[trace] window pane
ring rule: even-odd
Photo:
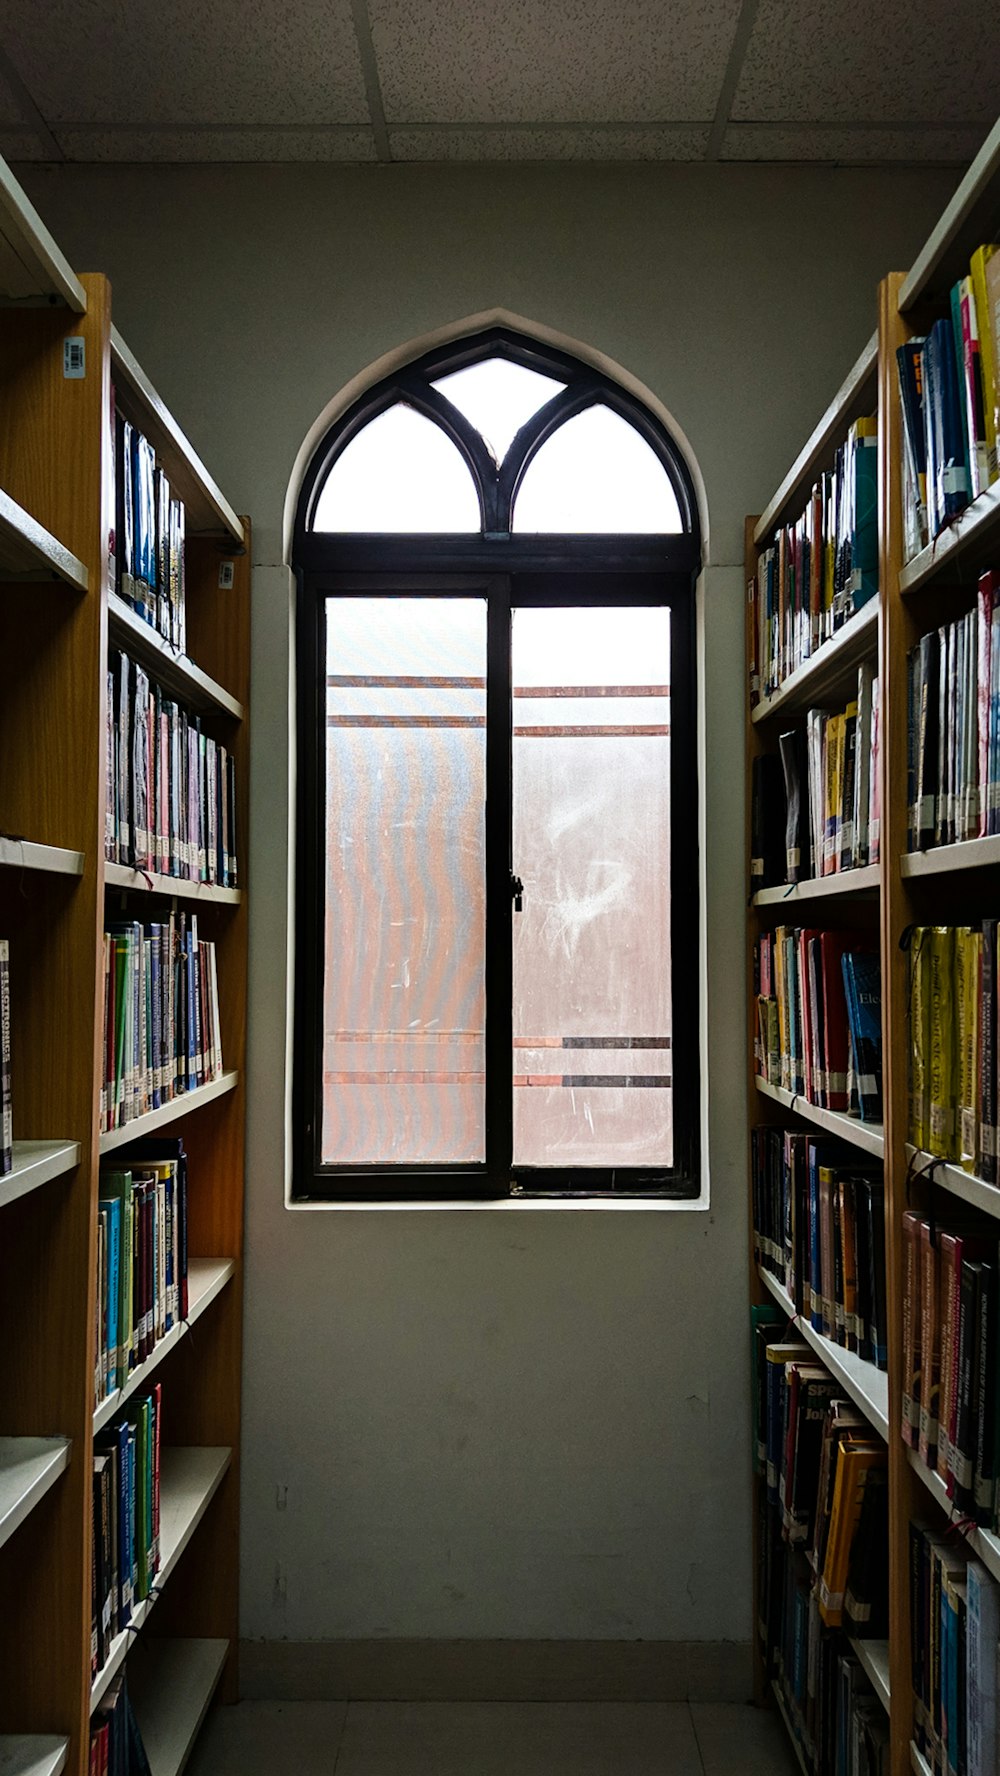
[[[513,913],[513,1117],[515,1166],[669,1167],[673,1161],[671,1087],[669,613],[668,609],[522,609],[515,614],[512,639],[513,729],[513,864],[524,885],[523,911]]]
[[[484,601],[472,599],[327,598],[327,757],[322,1164],[480,1162],[485,1158],[484,1092],[485,796],[486,614]]]
[[[597,404],[566,421],[542,446],[529,465],[516,498],[512,524],[513,532],[632,533],[675,534],[683,529],[676,495],[661,462],[633,427],[607,407]]]
[[[492,450],[496,463],[501,463],[516,433],[539,408],[565,388],[565,384],[520,365],[501,358],[485,360],[439,379],[433,385],[447,397],[482,435]]]
[[[472,477],[458,450],[438,425],[413,409],[399,403],[373,419],[353,438],[333,465],[319,496],[314,524],[315,531],[375,533],[479,532],[481,528],[479,505]]]

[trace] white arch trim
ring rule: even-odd
[[[682,428],[662,401],[634,375],[597,348],[499,306],[444,325],[390,350],[351,379],[322,409],[308,431],[295,458],[285,498],[283,518],[283,560],[290,566],[296,513],[302,486],[313,453],[333,425],[368,389],[438,347],[494,327],[507,328],[559,350],[595,368],[643,404],[664,426],[683,458],[690,475],[698,506],[703,566],[708,561],[709,517],[706,490],[697,458]]]

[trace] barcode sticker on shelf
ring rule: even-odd
[[[83,337],[70,335],[64,339],[64,378],[71,379],[83,379],[86,373],[85,364],[85,341]]]
[[[226,590],[232,589],[234,585],[234,562],[230,560],[221,563],[219,568],[218,585],[219,589]]]

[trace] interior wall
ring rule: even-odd
[[[254,517],[250,1018],[242,1598],[243,1635],[267,1641],[367,1637],[742,1640],[749,1638],[743,1003],[743,515],[764,503],[875,325],[876,278],[906,266],[956,181],[952,173],[735,167],[331,167],[21,168],[27,191],[77,268],[111,274],[116,322],[234,504]],[[666,1213],[289,1213],[282,1207],[289,730],[288,574],[282,564],[282,505],[296,455],[316,416],[342,387],[399,344],[498,305],[605,353],[665,402],[692,445],[707,489],[711,543],[704,604],[705,819],[708,937],[710,1210]]]

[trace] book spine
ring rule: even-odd
[[[10,978],[9,940],[0,938],[0,1175],[7,1175],[13,1167],[13,1132],[11,1054]]]

